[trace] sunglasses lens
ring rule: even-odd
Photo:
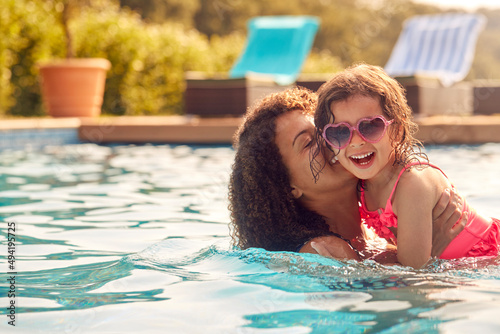
[[[332,146],[336,148],[340,148],[344,146],[348,141],[350,137],[350,130],[347,126],[341,125],[334,127],[330,127],[326,129],[325,134],[326,138]]]
[[[373,118],[375,119],[363,121],[359,125],[359,132],[363,137],[369,141],[377,141],[381,138],[383,134],[385,129],[385,125],[384,121],[380,118]]]

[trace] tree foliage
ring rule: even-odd
[[[161,11],[165,14],[162,19],[152,8],[172,8],[178,4],[177,0],[121,0],[121,4],[129,7],[140,12],[145,20],[158,22],[173,20],[195,28],[202,33],[210,37],[216,35],[227,35],[235,32],[246,33],[246,24],[249,19],[255,16],[268,15],[311,15],[319,17],[321,21],[321,26],[314,43],[314,50],[327,50],[341,59],[344,65],[359,61],[365,61],[382,66],[388,57],[394,43],[398,36],[404,19],[418,13],[434,12],[438,10],[430,6],[415,5],[407,0],[383,0],[374,2],[366,0],[296,0],[278,1],[256,0],[249,1],[243,0],[187,0],[183,2],[184,9],[183,13],[191,12],[191,20],[175,15],[175,11]]]
[[[246,34],[246,22],[252,17],[260,15],[313,15],[321,18],[321,26],[314,43],[314,51],[321,52],[326,49],[331,55],[340,59],[343,66],[362,61],[377,65],[384,66],[401,31],[404,20],[416,15],[439,13],[444,11],[435,6],[404,0],[283,0],[274,1],[260,0],[132,0],[120,0],[121,4],[139,11],[145,20],[158,22],[173,21],[180,22],[186,26],[193,28],[210,37],[216,35],[223,36],[237,32]],[[477,11],[488,17],[488,24],[478,40],[476,56],[468,79],[485,78],[500,78],[500,41],[497,37],[500,32],[500,11],[481,9]]]

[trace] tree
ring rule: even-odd
[[[155,23],[162,23],[168,21],[180,23],[187,27],[194,27],[194,17],[200,6],[200,0],[120,0],[120,5],[123,7],[127,7],[139,13],[146,22]]]

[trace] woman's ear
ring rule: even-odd
[[[303,195],[303,191],[301,189],[294,185],[291,185],[292,191],[292,195],[293,195],[295,199],[299,199]]]

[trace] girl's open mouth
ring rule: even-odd
[[[369,167],[371,164],[375,155],[375,153],[373,152],[363,154],[355,155],[350,156],[350,160],[357,166],[362,167]]]

